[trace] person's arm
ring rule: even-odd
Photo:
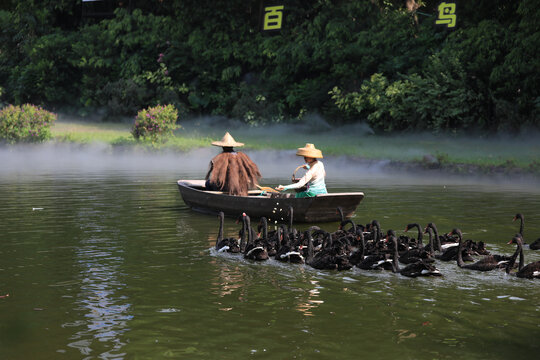
[[[302,187],[309,182],[312,178],[314,173],[314,169],[312,168],[306,172],[306,174],[296,183],[284,186],[280,185],[277,189],[280,190],[284,190],[297,189]]]

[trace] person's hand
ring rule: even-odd
[[[280,185],[276,187],[275,190],[282,191],[284,190],[284,186],[282,185]]]

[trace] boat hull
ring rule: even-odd
[[[354,213],[357,207],[364,197],[363,192],[332,193],[306,198],[295,198],[293,194],[289,197],[275,197],[283,194],[265,194],[261,195],[261,191],[251,190],[248,196],[233,196],[217,191],[206,191],[204,187],[204,180],[178,180],[177,184],[181,195],[184,201],[192,210],[204,213],[215,214],[222,210],[226,216],[238,217],[243,211],[252,218],[266,217],[270,222],[279,222],[288,221],[288,212],[289,206],[293,206],[293,222],[326,222],[339,221],[341,217],[336,208],[341,207],[345,218],[350,218]]]

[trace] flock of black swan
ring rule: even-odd
[[[337,209],[342,219],[337,230],[332,232],[326,231],[317,226],[312,226],[301,233],[293,227],[293,208],[289,207],[289,225],[281,225],[275,230],[269,232],[267,219],[262,216],[255,232],[252,226],[250,218],[245,212],[236,221],[242,224],[238,237],[223,238],[224,212],[218,213],[219,229],[215,247],[216,251],[239,254],[248,260],[263,261],[272,257],[276,260],[285,262],[305,264],[317,269],[326,270],[346,270],[356,267],[363,270],[387,270],[408,277],[431,276],[443,276],[435,264],[436,260],[443,261],[456,261],[458,268],[480,271],[504,270],[507,274],[522,278],[540,278],[540,260],[525,265],[523,250],[524,243],[523,238],[524,218],[522,214],[516,214],[513,221],[520,220],[520,230],[507,244],[516,244],[516,251],[511,255],[490,254],[482,241],[464,240],[462,232],[458,227],[446,234],[440,235],[434,222],[422,227],[417,223],[406,224],[405,233],[416,229],[417,237],[404,235],[397,236],[395,230],[387,230],[384,234],[379,222],[374,220],[365,225],[359,225],[348,219],[344,219],[341,209]],[[531,250],[540,249],[540,238],[528,245]],[[428,235],[428,243],[424,245],[423,240],[424,234]],[[516,265],[517,256],[520,262]]]

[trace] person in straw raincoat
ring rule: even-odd
[[[304,176],[297,182],[286,186],[280,185],[275,190],[281,191],[293,189],[298,189],[307,184],[307,190],[296,193],[296,198],[309,197],[313,197],[319,194],[326,194],[327,192],[325,181],[326,173],[322,161],[318,160],[323,158],[321,150],[315,148],[314,144],[307,143],[305,147],[301,148],[298,148],[296,155],[299,156],[303,156],[305,163],[303,167],[308,170]]]
[[[232,136],[227,132],[220,141],[214,141],[211,145],[223,147],[223,151],[212,159],[209,165],[209,169],[205,179],[206,190],[223,191],[230,195],[248,196],[248,190],[255,188],[261,176],[260,172],[257,166],[245,153],[234,150],[234,147],[240,147],[245,145],[242,143],[236,142]]]

